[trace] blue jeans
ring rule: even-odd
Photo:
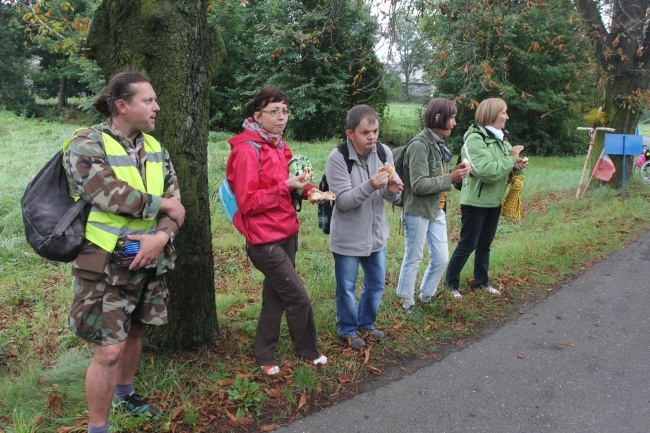
[[[396,292],[398,296],[409,302],[414,302],[415,285],[419,266],[423,258],[423,251],[426,242],[429,253],[429,262],[420,286],[421,296],[433,296],[436,292],[449,258],[445,212],[440,208],[435,219],[431,220],[410,214],[404,212],[404,228],[405,252]]]
[[[460,282],[460,274],[470,255],[475,251],[474,260],[474,287],[489,287],[489,279],[488,275],[491,244],[495,236],[501,212],[501,207],[491,208],[482,208],[466,205],[461,205],[461,229],[459,242],[451,257],[447,270],[445,285],[451,290],[458,290]]]
[[[357,329],[367,330],[373,329],[379,306],[385,287],[386,248],[374,253],[367,257],[347,256],[333,253],[335,265],[337,324],[337,336],[342,337],[347,335],[354,336]],[[364,272],[363,287],[358,305],[356,301],[356,283],[358,274],[360,264]]]

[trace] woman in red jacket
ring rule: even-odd
[[[246,118],[243,124],[244,131],[228,140],[232,150],[227,163],[226,177],[235,195],[238,209],[233,218],[233,224],[246,238],[247,252],[252,264],[265,275],[262,294],[262,307],[256,331],[255,357],[262,370],[269,375],[277,374],[280,370],[274,361],[275,350],[279,340],[281,319],[284,312],[296,354],[316,365],[325,365],[328,359],[319,352],[315,324],[311,303],[303,283],[295,269],[295,257],[298,246],[298,219],[292,201],[291,191],[302,191],[303,197],[316,186],[310,185],[310,174],[289,177],[288,164],[292,157],[291,149],[282,139],[290,112],[287,106],[289,99],[285,93],[273,87],[264,87],[246,107]]]

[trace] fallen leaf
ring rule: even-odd
[[[172,409],[171,414],[171,419],[173,420],[177,419],[184,410],[184,408],[182,407],[176,407],[178,408]]]
[[[236,423],[238,423],[237,417],[231,413],[231,412],[226,409],[225,411],[227,415],[230,419]]]
[[[420,357],[420,359],[424,360],[437,359],[438,357],[438,355],[434,354],[428,354]],[[434,342],[434,344],[442,344],[444,343]]]
[[[365,347],[363,350],[364,358],[363,365],[367,364],[370,358],[371,348],[369,347]]]
[[[241,425],[249,425],[253,424],[255,420],[250,416],[246,416],[246,417],[240,418],[236,421]]]
[[[345,383],[350,383],[352,382],[351,379],[343,377],[342,377],[338,379],[340,383],[344,384]]]
[[[61,405],[62,401],[62,396],[59,394],[48,394],[47,399],[46,397],[45,407],[49,408],[54,414],[59,415],[63,414],[63,409]]]
[[[384,373],[379,369],[375,367],[369,366],[367,367],[370,372],[376,375],[380,375]]]
[[[558,344],[563,346],[570,347],[574,347],[576,346],[572,343],[570,342],[559,342]]]
[[[278,424],[273,424],[269,425],[261,426],[259,429],[259,431],[264,432],[269,432],[277,429],[281,426]]]
[[[307,402],[306,393],[303,393],[301,396],[299,401],[297,410],[299,410],[304,406],[305,406]]]

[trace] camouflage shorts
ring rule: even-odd
[[[161,325],[167,323],[167,307],[169,295],[164,279],[160,276],[155,276],[153,272],[131,272],[126,285],[108,285],[105,280],[91,280],[79,277],[74,277],[74,299],[68,319],[68,323],[73,333],[85,340],[100,345],[108,345],[120,343],[126,339],[132,323],[147,325]]]

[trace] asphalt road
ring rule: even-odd
[[[633,243],[583,274],[493,333],[404,378],[355,397],[311,416],[305,417],[275,431],[279,433],[336,433],[490,432],[509,433],[563,432],[586,433],[650,432],[650,231]]]

